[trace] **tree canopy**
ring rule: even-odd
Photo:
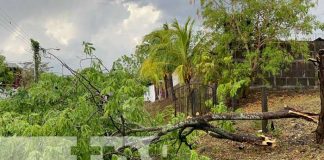
[[[232,96],[236,94],[239,88],[250,85],[255,79],[262,79],[266,84],[266,79],[268,75],[276,75],[293,61],[293,59],[302,55],[306,60],[309,55],[308,44],[302,38],[312,33],[316,28],[320,27],[320,23],[314,18],[316,17],[308,12],[316,5],[316,1],[302,0],[286,0],[280,1],[266,0],[262,1],[256,0],[244,0],[240,1],[234,0],[215,1],[211,0],[201,0],[203,23],[206,30],[204,37],[207,41],[205,43],[209,50],[202,52],[201,57],[197,61],[197,67],[206,68],[202,71],[206,79],[218,83],[221,93],[230,92]],[[216,76],[210,76],[209,72]]]

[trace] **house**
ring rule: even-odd
[[[14,75],[14,79],[12,84],[5,84],[6,86],[11,85],[14,89],[18,88],[21,84],[22,76],[21,77],[22,69],[18,64],[14,63],[7,63],[7,66],[9,69]]]

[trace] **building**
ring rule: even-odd
[[[275,76],[268,75],[270,76],[266,79],[272,88],[280,89],[299,88],[317,88],[319,85],[316,68],[315,68],[314,64],[303,57],[300,56],[294,60],[286,70],[281,70],[279,74]],[[310,51],[309,56],[312,58],[316,57],[318,52],[320,49],[324,49],[324,39],[321,38],[317,38],[317,39],[313,41],[309,41],[309,49]],[[262,81],[260,80],[255,80],[257,81],[253,82],[252,87],[254,86],[258,86],[262,85]]]
[[[164,99],[165,91],[161,89],[160,89],[156,86],[153,84],[149,84],[151,85],[148,85],[146,93],[144,95],[144,100],[148,102],[155,102],[157,100],[162,100]],[[174,72],[172,75],[173,82],[173,86],[176,86],[180,84],[180,81],[178,75]],[[162,81],[159,83],[163,83]]]
[[[14,79],[12,84],[6,84],[5,84],[7,88],[9,86],[7,85],[11,86],[16,89],[16,88],[20,87],[22,78],[21,73],[22,75],[22,69],[18,64],[14,63],[7,63],[7,66],[9,69],[14,75]]]

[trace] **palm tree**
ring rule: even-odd
[[[140,73],[143,77],[148,78],[152,80],[156,86],[160,86],[159,82],[162,78],[164,81],[164,83],[165,95],[167,99],[169,95],[168,89],[170,85],[170,93],[172,97],[173,101],[175,98],[173,86],[172,74],[176,67],[177,66],[172,63],[170,63],[172,59],[172,54],[170,57],[171,43],[171,31],[169,28],[168,24],[164,24],[162,29],[156,30],[145,36],[143,42],[149,46],[149,55],[142,65],[140,72]]]
[[[179,75],[180,83],[184,83],[190,86],[190,81],[193,75],[193,71],[192,60],[194,54],[195,48],[192,44],[192,33],[194,21],[189,18],[188,19],[183,27],[179,24],[177,20],[174,20],[170,27],[166,24],[164,24],[163,29],[157,30],[152,32],[144,37],[144,42],[150,45],[149,55],[146,61],[143,65],[141,71],[142,75],[154,77],[160,79],[164,78],[165,90],[169,84],[170,86],[170,93],[172,97],[172,100],[175,100],[175,95],[173,85],[172,73],[175,72]],[[163,77],[160,76],[163,75]]]
[[[193,76],[193,69],[192,62],[194,54],[195,49],[196,45],[192,45],[193,39],[192,40],[193,35],[192,34],[194,21],[189,18],[188,18],[184,26],[183,27],[179,24],[177,20],[174,20],[172,24],[173,38],[174,43],[173,44],[174,46],[173,53],[177,59],[177,66],[175,70],[176,72],[179,76],[181,82],[183,83],[190,84],[190,81]]]

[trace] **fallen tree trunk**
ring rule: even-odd
[[[299,111],[292,108],[286,107],[284,109],[279,111],[273,112],[250,113],[233,113],[213,114],[208,114],[201,117],[197,117],[196,119],[203,119],[206,121],[225,120],[266,120],[273,119],[292,118],[300,118],[317,123],[318,121],[317,116],[318,118],[318,114],[311,113]]]
[[[179,137],[184,137],[188,135],[181,135],[186,128],[190,128],[190,133],[194,130],[201,130],[205,131],[210,135],[215,138],[228,139],[234,141],[241,142],[245,142],[258,145],[262,145],[273,146],[275,141],[267,137],[260,137],[250,134],[240,134],[230,133],[211,125],[209,122],[221,120],[263,120],[272,119],[295,118],[300,118],[314,123],[318,123],[318,114],[303,112],[287,107],[282,110],[274,112],[250,113],[231,113],[213,114],[209,114],[193,118],[189,118],[185,121],[179,123],[173,126],[167,127],[146,128],[142,128],[130,130],[126,133],[149,132],[157,132],[150,141],[153,143],[159,142],[160,138],[168,133],[180,130]]]
[[[204,129],[206,132],[207,130],[209,135],[215,138],[223,139],[227,139],[238,142],[245,142],[257,145],[271,146],[275,146],[275,140],[272,140],[271,138],[263,136],[257,136],[250,134],[236,134],[227,132],[219,128],[218,128],[211,126],[209,127],[205,127]]]
[[[184,121],[172,126],[158,127],[153,127],[147,128],[138,124],[131,123],[130,125],[138,127],[130,129],[125,132],[127,136],[138,133],[144,132],[155,133],[151,136],[141,140],[142,143],[147,144],[151,144],[158,143],[162,141],[166,141],[171,139],[163,139],[162,137],[170,133],[178,132],[178,136],[177,138],[180,142],[179,149],[182,144],[186,144],[191,150],[192,146],[188,142],[186,137],[196,130],[200,130],[205,131],[209,135],[215,138],[220,139],[226,139],[238,142],[244,142],[256,145],[268,146],[275,147],[275,140],[265,136],[257,136],[252,134],[232,133],[226,131],[210,124],[210,122],[214,121],[223,120],[262,120],[273,119],[296,118],[300,118],[314,123],[318,123],[318,114],[311,113],[299,111],[289,107],[285,107],[284,109],[279,111],[273,112],[251,113],[231,113],[213,114],[209,114],[197,117],[192,118],[188,118]],[[129,148],[134,151],[140,149],[135,147],[137,142],[130,142],[121,147],[116,150],[119,151],[113,154],[121,153],[122,154],[124,149]],[[120,132],[118,135],[123,136]]]

